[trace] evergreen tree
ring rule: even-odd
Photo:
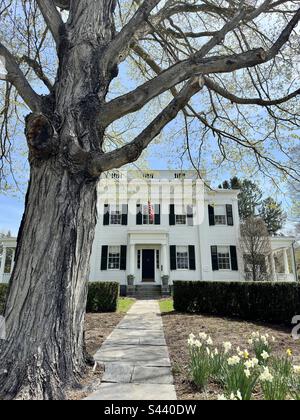
[[[264,221],[267,227],[269,234],[276,235],[280,229],[284,226],[287,218],[286,214],[282,208],[282,204],[275,201],[272,197],[268,197],[267,199],[263,200],[260,210],[260,216]]]

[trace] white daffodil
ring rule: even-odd
[[[270,356],[266,351],[262,351],[264,352],[261,354],[262,359],[264,360],[268,360],[270,357]]]
[[[259,378],[261,382],[268,382],[272,383],[274,378],[272,374],[270,372],[268,367],[264,367],[263,369],[264,369],[262,374],[261,374]]]
[[[252,358],[251,360],[253,367],[255,367],[259,365],[259,360],[256,358]]]
[[[251,371],[249,369],[245,369],[247,370],[244,370],[244,372],[247,378],[250,378],[251,376]]]
[[[232,348],[232,344],[229,342],[224,342],[223,345],[225,351],[225,355],[226,354],[230,352]]]
[[[239,358],[241,357],[235,356],[232,357],[227,360],[229,361],[227,361],[229,366],[235,366],[239,364],[241,359]]]
[[[213,339],[212,341],[211,337],[209,337],[206,342],[207,342],[207,345],[212,346],[213,344]]]
[[[192,332],[189,336],[190,339],[193,340],[196,338],[194,334]]]
[[[227,401],[227,397],[226,399],[225,395],[218,395],[218,401]]]
[[[206,333],[199,333],[199,338],[202,340],[206,341],[208,337]]]
[[[242,395],[240,391],[237,391],[237,395],[236,393],[238,400],[242,401],[243,400]]]
[[[248,370],[252,368],[253,368],[253,364],[251,360],[249,360],[245,362],[244,365],[246,368]]]
[[[300,366],[293,366],[293,370],[296,375],[300,375]]]
[[[253,346],[254,341],[252,340],[254,339],[249,339],[248,342],[250,346]]]
[[[195,340],[194,342],[194,346],[198,348],[201,348],[202,347],[202,343],[198,340]]]
[[[209,357],[211,353],[211,352],[209,348],[207,346],[206,351],[208,355]]]
[[[215,348],[214,353],[216,356],[219,355],[219,351],[218,348]]]

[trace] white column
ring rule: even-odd
[[[1,261],[0,274],[0,282],[3,282],[4,272],[5,263],[6,259],[6,248],[7,247],[3,246],[3,252]]]
[[[289,264],[288,260],[287,249],[285,249],[283,250],[284,266],[285,274],[289,274],[290,273]]]
[[[130,255],[129,253],[130,259],[130,275],[135,276],[135,251],[136,253],[135,245],[130,245]]]
[[[163,245],[162,246],[162,257],[163,271],[163,275],[165,276],[169,276],[170,273],[169,272],[168,255],[167,254],[167,245],[165,244]]]
[[[14,248],[12,254],[11,269],[10,274],[12,274],[14,266],[15,253],[16,251]]]
[[[273,278],[273,281],[277,280],[276,279],[276,266],[274,257],[274,253],[272,252],[270,255],[271,270],[271,274]]]

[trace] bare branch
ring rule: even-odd
[[[265,51],[261,48],[230,56],[217,56],[199,59],[195,56],[187,60],[178,63],[166,70],[156,77],[140,86],[135,90],[127,94],[113,100],[104,107],[101,117],[101,125],[108,126],[114,121],[130,113],[135,112],[155,97],[170,89],[180,83],[198,74],[221,73],[231,72],[246,67],[252,67],[264,62],[266,57]]]
[[[128,163],[132,163],[138,159],[142,153],[152,141],[163,129],[168,123],[174,119],[177,115],[187,104],[191,98],[203,88],[203,79],[198,77],[190,81],[185,86],[180,92],[172,101],[149,125],[137,138],[123,147],[109,153],[103,154],[93,159],[90,165],[89,170],[93,176],[97,176],[103,172],[114,168],[118,168]]]
[[[279,99],[269,100],[264,100],[260,98],[242,98],[235,95],[230,92],[224,88],[208,77],[204,75],[205,85],[211,90],[234,103],[248,105],[270,106],[277,105],[284,103],[299,95],[300,93],[300,89],[298,89],[292,93]]]
[[[29,107],[32,111],[39,112],[41,105],[41,98],[32,88],[12,55],[3,44],[0,43],[0,56],[3,56],[5,60],[5,68],[7,72],[3,80],[6,80],[13,84],[24,101]]]
[[[113,40],[110,44],[106,52],[105,61],[107,63],[114,64],[119,61],[119,56],[122,51],[128,47],[132,39],[143,23],[145,23],[150,15],[153,9],[159,4],[161,0],[145,0],[143,4],[139,8],[131,20],[130,20]]]
[[[59,12],[56,7],[53,0],[37,0],[38,5],[46,23],[48,27],[52,34],[57,46],[59,46],[60,42],[61,28],[62,28],[64,24],[61,17]]]

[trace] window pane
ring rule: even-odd
[[[12,248],[7,248],[6,251],[6,257],[4,269],[4,274],[9,274],[11,273],[13,258],[14,249]]]
[[[219,269],[224,270],[229,270],[231,269],[230,252],[229,248],[227,247],[218,247],[218,257]]]
[[[108,264],[108,268],[111,269],[117,270],[120,269],[120,247],[118,246],[114,247],[109,247],[109,253]]]
[[[177,256],[176,254],[177,262],[177,269],[189,269],[189,263],[188,248],[186,247],[177,247]]]
[[[154,217],[150,217],[149,210],[150,212],[150,210],[148,205],[144,205],[143,208],[143,224],[147,225],[152,224],[154,224]]]
[[[186,225],[186,215],[176,215],[176,224],[179,225]]]
[[[110,213],[110,224],[115,225],[119,225],[121,224],[121,220],[122,212],[120,210],[119,206],[111,206]]]
[[[226,207],[224,206],[216,206],[215,209],[215,224],[218,225],[225,225],[227,224]]]

